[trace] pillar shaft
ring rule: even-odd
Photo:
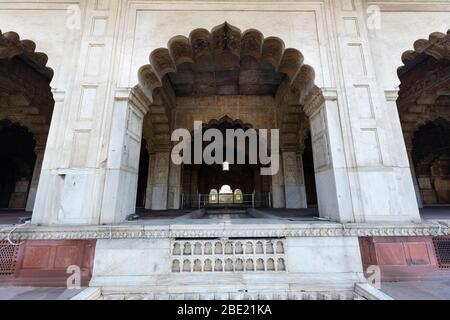
[[[30,184],[27,201],[26,206],[26,211],[30,212],[33,211],[40,177],[42,166],[44,155],[45,147],[41,146],[35,148],[36,158],[35,164],[32,177]]]
[[[305,185],[304,183],[303,166],[301,157],[298,156],[296,152],[283,152],[282,155],[283,159],[285,194],[286,208],[290,209],[307,208],[306,193]]]
[[[168,210],[169,177],[170,165],[171,161],[170,156],[170,151],[156,151],[150,155],[149,177],[147,189],[147,193],[146,208],[153,210]],[[178,203],[179,206],[179,200]]]
[[[286,204],[285,197],[285,192],[284,179],[283,166],[281,160],[280,162],[280,166],[279,170],[277,174],[272,176],[272,184],[271,188],[272,200],[272,207],[275,208],[285,208]]]

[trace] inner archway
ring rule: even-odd
[[[4,208],[25,210],[29,212],[33,210],[48,133],[54,105],[50,84],[54,71],[46,66],[48,58],[44,53],[35,52],[36,44],[29,40],[21,40],[18,34],[14,32],[3,33],[0,31],[0,163],[0,207]]]
[[[446,34],[437,32],[430,35],[428,39],[417,40],[414,44],[414,50],[405,52],[402,57],[404,65],[397,70],[401,83],[397,104],[415,186],[419,206],[450,203],[449,152],[450,144],[449,140],[450,102],[450,51],[450,29]]]
[[[182,178],[183,184],[182,197],[183,201],[182,208],[197,208],[198,206],[206,203],[212,190],[219,190],[224,186],[230,186],[232,191],[239,190],[243,197],[242,206],[269,207],[270,203],[270,191],[271,177],[260,175],[261,164],[250,164],[249,157],[249,139],[245,140],[245,150],[238,149],[236,139],[231,147],[224,141],[223,151],[224,158],[228,153],[233,154],[233,160],[229,162],[225,161],[223,163],[209,164],[186,164],[182,166],[183,177]],[[248,132],[253,129],[251,125],[238,120],[233,120],[227,116],[220,119],[211,120],[203,126],[203,133],[210,129],[218,129],[225,138],[227,130],[242,130],[242,132]],[[246,163],[238,163],[238,157],[242,153]],[[255,136],[257,138],[257,130],[254,130]],[[203,151],[207,144],[203,143]],[[258,139],[254,140],[259,143]]]
[[[310,118],[316,117],[325,103],[321,90],[314,85],[315,73],[312,67],[304,63],[304,57],[300,51],[285,47],[281,39],[274,37],[265,37],[258,30],[252,29],[243,32],[225,22],[209,31],[205,29],[195,29],[187,36],[176,36],[169,40],[168,47],[154,50],[150,55],[150,64],[142,66],[138,73],[139,85],[133,88],[129,102],[130,108],[139,112],[148,109],[143,121],[143,137],[147,142],[150,157],[145,209],[156,210],[179,209],[183,207],[195,207],[201,194],[209,195],[212,190],[218,190],[222,184],[236,179],[234,189],[239,189],[244,193],[251,191],[255,198],[259,198],[273,208],[307,208],[309,203],[313,205],[317,202],[328,210],[334,208],[335,197],[332,201],[327,200],[328,194],[317,192],[321,201],[316,201],[314,195],[306,196],[307,189],[314,193],[315,181],[311,181],[312,173],[307,174],[308,184],[306,188],[303,159],[305,150],[309,152],[306,156],[308,170],[333,170],[329,162],[321,163],[329,158],[323,142],[327,133],[326,122],[315,122],[312,142],[310,148],[305,147],[310,130]],[[192,130],[194,120],[207,124],[213,119],[221,119],[226,117],[250,124],[255,128],[279,130],[279,168],[274,175],[267,178],[255,174],[258,168],[253,166],[231,168],[225,173],[221,164],[216,166],[188,165],[177,165],[170,161],[172,147],[171,134],[176,129]],[[326,174],[320,181],[319,190],[327,190],[333,176]],[[239,182],[241,176],[247,183]],[[320,165],[313,165],[318,158]]]

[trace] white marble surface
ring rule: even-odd
[[[119,223],[132,211],[136,193],[136,180],[142,119],[128,112],[134,108],[127,100],[130,88],[137,84],[138,68],[147,63],[151,50],[165,45],[171,37],[178,34],[188,35],[195,27],[210,28],[226,20],[241,29],[256,28],[268,36],[277,36],[284,40],[286,46],[299,49],[316,72],[316,84],[322,89],[327,100],[320,124],[311,120],[320,214],[341,222],[419,221],[418,213],[408,161],[394,105],[386,100],[385,91],[395,91],[398,84],[396,73],[402,52],[413,47],[414,41],[436,31],[446,32],[450,6],[449,2],[377,1],[381,11],[380,30],[367,29],[367,2],[362,0],[329,2],[315,1],[270,2],[258,3],[241,1],[225,2],[161,2],[109,1],[108,7],[95,0],[79,1],[80,11],[84,13],[77,28],[67,28],[69,1],[42,1],[28,2],[0,2],[0,18],[3,32],[15,31],[23,38],[37,42],[37,49],[49,55],[49,66],[56,70],[52,84],[56,105],[36,198],[33,222],[48,225]],[[296,207],[304,201],[297,197],[303,190],[284,186],[284,181],[279,181],[271,186],[275,207]],[[166,176],[152,189],[151,206],[155,209],[167,209],[168,182]],[[105,25],[99,24],[98,14],[109,22]],[[177,197],[177,184],[169,190]]]
[[[142,239],[110,240],[99,240],[97,243],[93,277],[89,286],[101,287],[110,292],[180,293],[239,292],[244,290],[270,293],[274,292],[301,291],[352,291],[355,283],[364,282],[362,272],[357,238],[323,238],[325,239],[309,238],[295,239],[287,238],[286,243],[286,271],[279,271],[271,272],[267,271],[219,272],[172,272],[168,258],[171,256],[170,239],[146,240]]]

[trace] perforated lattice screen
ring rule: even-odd
[[[16,266],[18,254],[19,246],[13,245],[6,241],[0,241],[0,276],[10,275],[14,274]]]
[[[435,249],[440,269],[441,268],[450,268],[450,237],[438,237],[433,239]]]

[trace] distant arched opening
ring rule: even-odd
[[[406,51],[402,56],[403,66],[398,69],[398,75],[401,82],[397,103],[414,182],[419,205],[450,204],[450,180],[449,171],[450,163],[449,159],[450,135],[449,127],[450,115],[450,69],[450,62],[448,52],[450,52],[450,29],[446,34],[437,32],[430,34],[429,39],[419,39],[414,44],[414,50]]]
[[[2,33],[0,30],[0,208],[17,209],[33,211],[45,148],[54,106],[54,101],[50,85],[54,71],[46,66],[48,58],[44,53],[35,52],[36,44],[29,40],[21,40],[18,34],[14,32]]]

